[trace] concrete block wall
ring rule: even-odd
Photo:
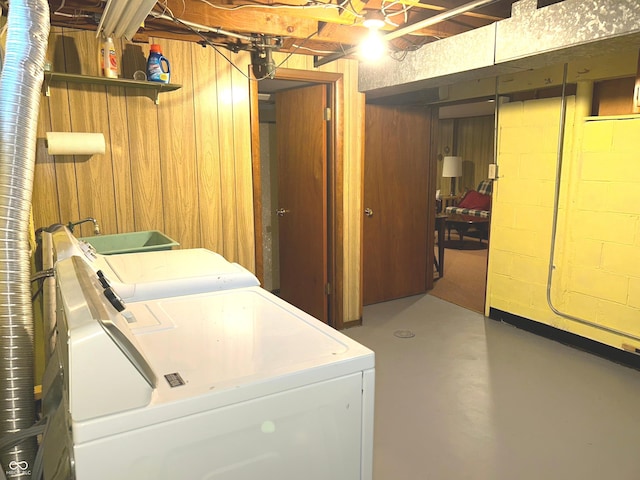
[[[640,337],[640,158],[637,150],[637,140],[640,133],[640,117],[635,116],[619,117],[595,117],[585,119],[583,141],[575,155],[578,164],[572,179],[574,196],[571,200],[565,235],[566,267],[568,278],[565,305],[566,311],[588,315],[600,324],[635,335]]]
[[[568,99],[556,248],[551,296],[554,306],[562,312],[605,327],[627,333],[632,337],[640,337],[640,158],[637,153],[637,139],[640,132],[640,117],[579,117],[575,115],[574,96]],[[487,290],[487,312],[491,307],[559,328],[619,348],[624,344],[640,347],[640,341],[577,322],[555,314],[548,305],[546,295],[552,224],[560,108],[560,98],[513,103],[503,106],[499,116],[498,159],[500,178],[495,182]]]
[[[499,179],[494,183],[491,234],[487,289],[487,311],[491,307],[544,323],[553,324],[554,317],[546,303],[546,288],[552,226],[556,155],[559,131],[560,99],[555,98],[526,102],[515,102],[502,106],[499,113],[498,150]],[[573,111],[573,100],[568,107]]]

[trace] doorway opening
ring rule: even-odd
[[[478,193],[482,184],[488,180],[489,172],[489,165],[494,163],[495,113],[495,103],[485,100],[475,102],[439,107],[436,144],[437,142],[436,195],[441,198],[442,214],[448,218],[441,222],[441,228],[445,228],[445,234],[438,237],[445,244],[435,246],[438,252],[443,248],[443,267],[442,276],[437,271],[434,287],[429,293],[442,299],[479,313],[484,313],[489,241],[489,224],[472,225],[471,230],[462,237],[455,228],[457,224],[464,232],[468,224],[458,223],[452,213],[446,211],[447,206],[458,206],[466,193],[472,191]],[[456,191],[451,193],[450,178],[443,175],[445,157],[461,157],[461,168]]]
[[[342,246],[339,236],[342,229],[342,91],[342,74],[285,69],[278,69],[273,80],[251,82],[251,110],[256,266],[256,273],[264,288],[273,291],[289,302],[335,328],[343,328],[342,311]]]

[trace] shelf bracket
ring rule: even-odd
[[[50,95],[50,82],[49,78],[45,77],[43,84],[44,95],[47,97],[51,96]]]

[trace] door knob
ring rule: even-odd
[[[280,208],[276,210],[276,214],[281,217],[283,217],[285,214],[290,212],[290,210],[282,208]]]
[[[364,212],[366,217],[372,217],[373,215],[373,210],[370,208],[365,208]]]

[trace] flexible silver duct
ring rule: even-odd
[[[33,387],[34,332],[30,285],[29,219],[31,204],[35,159],[36,133],[45,57],[49,32],[49,7],[46,0],[11,0],[8,16],[8,27],[4,63],[0,77],[0,435],[25,429],[33,425],[35,418]],[[36,439],[32,438],[6,451],[0,452],[0,461],[6,478],[30,477],[37,446]]]

